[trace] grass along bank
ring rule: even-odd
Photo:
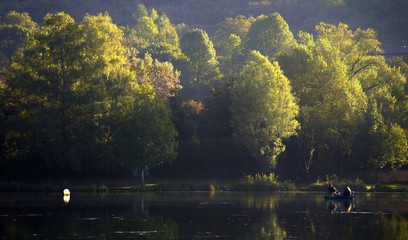
[[[408,192],[408,183],[365,183],[360,179],[344,179],[334,176],[326,177],[311,183],[286,181],[281,181],[274,173],[270,174],[264,174],[248,175],[240,179],[204,179],[200,180],[190,179],[163,179],[147,178],[145,186],[141,186],[139,178],[90,178],[70,180],[63,180],[28,182],[0,182],[0,192],[62,192],[66,187],[73,192],[108,192],[167,191],[265,191],[317,191],[326,192],[329,184],[333,184],[340,192],[348,184],[354,192]]]

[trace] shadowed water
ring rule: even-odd
[[[325,201],[322,193],[264,193],[192,192],[109,194],[102,195],[78,193],[73,192],[69,199],[61,194],[0,194],[0,239],[202,239],[371,239],[408,239],[408,194],[359,194],[354,201]]]

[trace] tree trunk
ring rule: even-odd
[[[309,158],[306,162],[305,160],[305,168],[308,175],[309,175],[310,171],[309,173],[310,166],[314,155],[315,148],[312,148],[309,153]]]
[[[141,176],[140,174],[141,178],[141,186],[144,187],[145,186],[144,175],[144,170],[146,169],[142,168],[141,171]]]

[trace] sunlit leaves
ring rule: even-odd
[[[172,123],[169,118],[170,110],[164,103],[162,99],[158,97],[149,85],[143,85],[135,87],[134,92],[135,96],[133,101],[126,106],[119,119],[118,126],[113,133],[113,147],[116,152],[125,166],[134,171],[139,167],[152,167],[174,160],[177,155],[177,143],[176,138],[177,134]]]
[[[182,88],[179,80],[180,72],[176,71],[171,63],[167,62],[162,63],[157,60],[153,60],[149,54],[146,54],[144,59],[136,59],[131,63],[130,68],[132,71],[136,73],[136,78],[139,84],[143,84],[147,83],[151,85],[154,89],[157,95],[161,97],[167,102],[170,98],[175,96],[176,93]]]
[[[7,67],[11,63],[11,59],[14,55],[17,50],[25,45],[25,43],[29,36],[34,30],[37,26],[37,24],[31,20],[31,18],[28,13],[18,13],[14,11],[10,11],[4,18],[1,23],[0,28],[0,69]]]
[[[247,33],[251,25],[256,19],[252,17],[245,18],[247,17],[240,15],[235,18],[228,18],[222,22],[218,24],[218,29],[214,38],[215,38],[214,45],[219,49],[222,56],[227,54],[228,50],[226,49],[231,35],[233,35],[240,39],[245,39]]]
[[[282,140],[293,135],[299,126],[299,124],[295,119],[299,110],[294,97],[291,93],[291,88],[288,80],[283,74],[277,62],[270,63],[269,60],[258,52],[252,51],[249,56],[247,61],[239,76],[234,81],[231,87],[231,100],[232,124],[237,137],[242,140],[244,144],[265,166],[274,168],[276,165],[276,157],[285,149]]]
[[[24,48],[15,59],[7,73],[8,79],[7,84],[11,88],[19,110],[14,118],[24,120],[16,123],[12,131],[22,131],[26,133],[13,140],[16,146],[30,138],[28,158],[35,158],[45,168],[59,168],[66,167],[68,171],[77,171],[82,169],[99,168],[105,168],[104,164],[91,167],[98,155],[103,153],[96,150],[106,141],[103,131],[105,119],[109,110],[111,98],[110,89],[116,89],[116,85],[112,78],[118,76],[118,71],[126,59],[120,42],[121,32],[111,21],[108,15],[86,16],[82,24],[76,23],[69,15],[62,13],[53,15],[49,14],[45,17],[42,25],[29,40]]]
[[[295,40],[292,33],[289,29],[289,27],[285,20],[277,13],[273,13],[267,16],[262,15],[257,18],[251,25],[246,36],[245,45],[245,49],[249,50],[256,50],[265,56],[271,59],[278,53],[282,52],[286,52],[290,50],[295,44]]]
[[[315,27],[317,34],[314,39],[312,35],[303,32],[299,34],[301,44],[294,49],[291,54],[281,55],[277,57],[285,72],[293,85],[295,94],[299,100],[300,110],[300,119],[302,127],[299,136],[304,147],[303,152],[312,154],[304,154],[305,161],[310,163],[314,151],[318,150],[322,162],[329,159],[334,168],[340,170],[348,165],[349,158],[355,159],[359,156],[361,166],[382,167],[386,166],[396,168],[400,167],[406,154],[406,143],[399,141],[406,137],[400,127],[393,122],[395,100],[391,93],[391,91],[406,82],[397,69],[389,67],[381,56],[375,55],[381,51],[379,42],[376,38],[376,33],[371,29],[364,30],[358,29],[354,31],[350,30],[347,25],[341,23],[337,26],[322,23]],[[377,114],[383,119],[377,129],[369,133],[360,125],[363,121],[368,126],[375,123],[363,117],[371,108],[376,108]],[[373,148],[372,157],[361,156],[363,146],[357,147],[361,144],[360,135],[369,136],[365,139]],[[367,107],[368,99],[376,99],[377,104]],[[391,135],[394,139],[392,148],[389,144]],[[322,156],[328,159],[323,160]]]
[[[212,82],[216,80],[220,77],[220,73],[218,67],[218,62],[216,58],[216,52],[207,34],[204,30],[198,29],[188,31],[182,38],[181,41],[181,48],[184,54],[189,58],[190,66],[192,73],[190,77],[190,82],[195,82],[199,84],[203,84],[208,85]]]

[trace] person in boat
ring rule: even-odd
[[[328,190],[331,195],[337,195],[337,191],[338,192],[336,188],[331,184],[330,183]]]
[[[343,193],[344,196],[350,196],[352,192],[349,186],[347,184]]]

